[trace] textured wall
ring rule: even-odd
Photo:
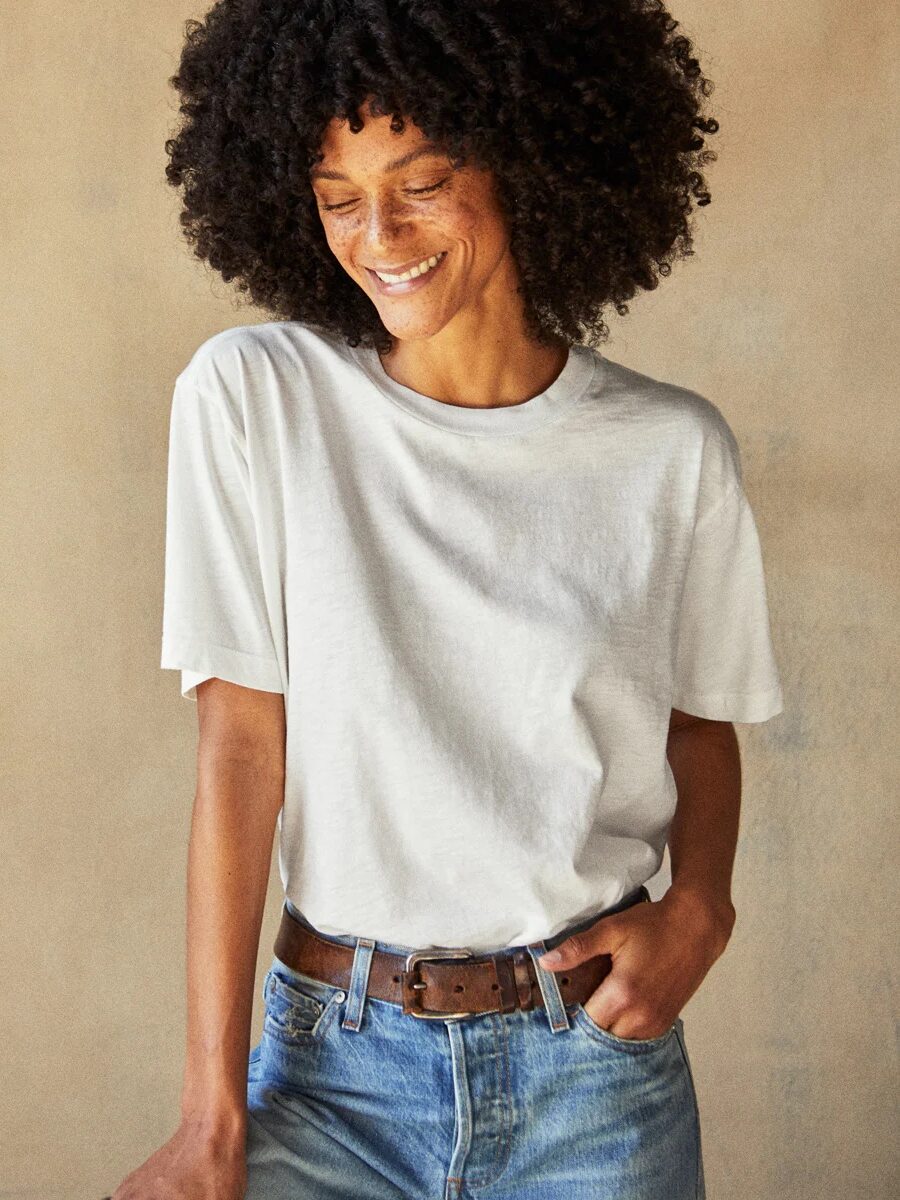
[[[785,688],[786,712],[763,726],[741,726],[745,808],[733,890],[739,918],[731,944],[683,1013],[700,1097],[709,1200],[885,1200],[896,1195],[896,972],[888,930],[897,923],[896,854],[897,447],[894,307],[897,165],[889,87],[900,38],[885,1],[683,0],[674,10],[700,48],[721,129],[709,175],[714,204],[698,214],[697,255],[613,325],[609,357],[702,391],[722,408],[737,433],[766,560],[773,630]],[[2,1013],[7,1081],[0,1099],[0,1196],[84,1200],[104,1195],[175,1130],[182,1071],[184,877],[193,786],[196,709],[179,698],[176,676],[159,670],[167,422],[172,380],[195,347],[215,330],[265,316],[233,305],[227,286],[205,275],[178,239],[175,195],[162,183],[163,142],[175,112],[165,79],[174,70],[188,4],[23,1],[3,5],[3,394],[4,744]],[[259,968],[267,966],[281,899],[274,869]]]

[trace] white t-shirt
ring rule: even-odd
[[[224,330],[201,344],[176,380],[171,412],[161,667],[181,670],[182,695],[196,700],[195,684],[212,676],[286,696],[285,802],[279,818],[279,866],[286,897],[317,929],[416,947],[467,947],[480,952],[546,938],[624,897],[658,871],[677,797],[665,750],[671,708],[722,721],[761,722],[783,711],[757,531],[742,485],[739,447],[721,411],[697,392],[635,372],[580,344],[548,391],[515,405],[483,409],[449,405],[391,380],[374,350],[353,349],[301,322],[270,322]]]

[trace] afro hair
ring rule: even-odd
[[[713,87],[661,0],[218,0],[201,20],[187,20],[178,71],[169,81],[180,97],[179,127],[166,142],[166,182],[182,189],[180,223],[194,254],[276,319],[305,322],[354,346],[364,344],[389,353],[393,342],[372,301],[340,265],[327,244],[309,177],[328,124],[337,117],[359,130],[363,105],[401,131],[408,120],[446,151],[453,165],[468,163],[492,171],[518,272],[526,325],[535,340],[598,343],[610,336],[602,314],[608,304],[624,316],[637,289],[654,290],[675,259],[692,255],[691,212],[711,200],[701,168],[717,156],[703,144],[719,123],[700,111]]]

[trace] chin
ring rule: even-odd
[[[445,323],[437,321],[417,321],[412,313],[409,320],[405,321],[396,319],[396,314],[380,313],[381,318],[384,325],[390,335],[400,340],[409,342],[421,340],[426,340],[439,332]],[[391,319],[392,315],[395,319]]]

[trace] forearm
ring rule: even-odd
[[[731,883],[739,826],[741,787],[741,771],[739,749],[734,726],[729,722],[702,721],[671,732],[667,743],[667,755],[676,783],[678,798],[668,840],[672,874],[671,896],[695,906],[722,928],[726,942],[734,920]]]
[[[283,798],[283,767],[240,754],[200,749],[198,756],[198,781],[191,828],[188,861],[187,922],[187,1042],[181,1119],[196,1122],[217,1130],[239,1132],[245,1126],[247,1071],[256,965],[276,821]]]

